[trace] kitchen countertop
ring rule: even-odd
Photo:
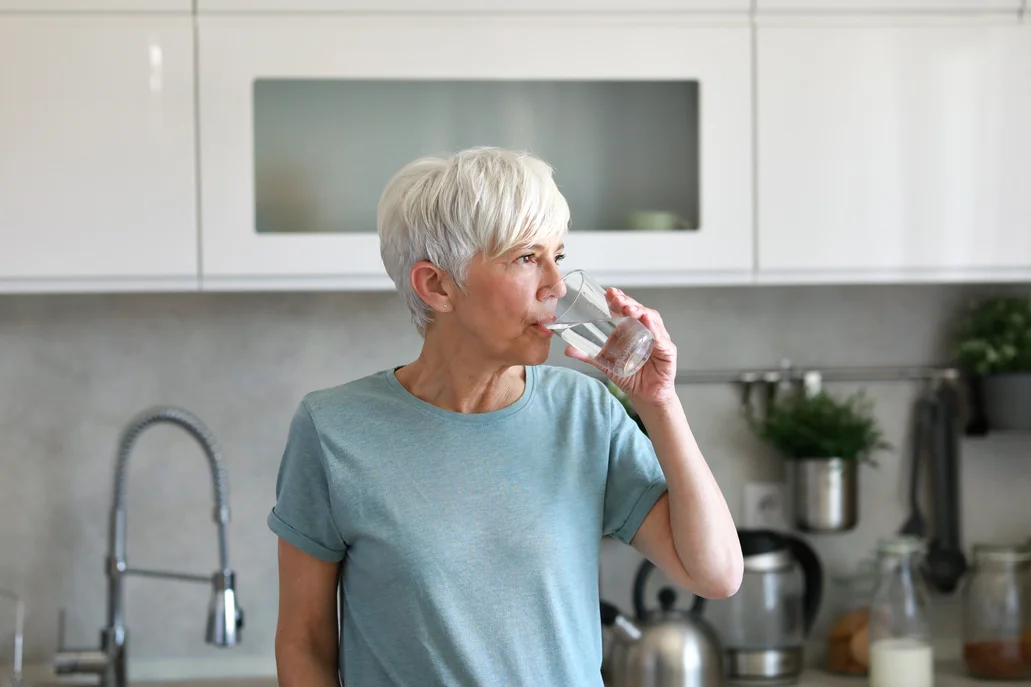
[[[1012,681],[1008,682],[979,680],[967,676],[963,664],[957,661],[936,662],[934,687],[1000,687],[1004,685],[1027,685],[1027,681]],[[795,687],[866,687],[868,682],[866,677],[852,677],[833,674],[819,669],[808,669]]]
[[[276,679],[260,678],[240,679],[179,682],[151,682],[139,683],[140,687],[277,687]],[[805,672],[795,687],[866,687],[868,683],[865,677],[850,677],[834,675],[817,669],[810,669]],[[1006,684],[995,681],[979,681],[963,676],[959,667],[943,666],[936,674],[934,687],[977,687],[986,686],[999,687]],[[1021,684],[1010,682],[1015,685]]]
[[[130,684],[134,687],[279,687],[275,676],[256,676],[254,677],[218,677],[190,679],[190,678],[166,680],[131,680]],[[29,673],[24,679],[24,687],[84,687],[88,685],[97,685],[97,678],[84,676],[59,676],[34,674]],[[9,675],[5,673],[0,673],[0,687],[10,687]]]
[[[275,678],[217,678],[190,680],[135,681],[131,683],[134,687],[278,687],[278,683]],[[25,680],[25,687],[80,687],[86,685],[96,685],[96,678],[91,682],[79,679],[63,679],[59,678],[46,680]],[[5,675],[0,680],[0,687],[6,687],[10,685]]]
[[[170,681],[143,681],[132,683],[141,687],[278,687],[275,676],[246,678],[219,678]],[[996,681],[977,680],[966,676],[962,663],[958,661],[944,661],[936,664],[935,687],[1000,687],[1007,684],[1016,685],[1028,683],[1018,681],[1009,683]],[[866,677],[853,677],[837,675],[818,669],[808,669],[796,684],[796,687],[866,687],[868,683]],[[87,684],[81,681],[43,680],[45,681],[27,681],[25,687],[64,687]],[[7,687],[6,675],[0,678],[0,687]]]
[[[140,687],[277,687],[278,683],[275,678],[234,678],[230,680],[200,680],[184,682],[143,682],[139,683]],[[31,684],[26,687],[32,687]]]

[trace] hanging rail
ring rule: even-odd
[[[817,374],[820,380],[837,382],[854,381],[909,381],[932,380],[953,380],[959,377],[959,369],[949,366],[887,366],[851,367],[829,366],[796,367],[789,361],[783,361],[780,367],[763,369],[677,370],[676,384],[711,384],[800,382],[804,380],[807,374]]]

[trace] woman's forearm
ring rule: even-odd
[[[735,523],[720,489],[696,443],[679,399],[662,406],[637,408],[637,412],[647,429],[668,485],[671,534],[678,557],[697,591],[709,597],[725,597],[734,593],[740,584],[743,568],[741,551]]]
[[[331,654],[325,651],[318,651],[310,647],[294,644],[288,644],[276,641],[276,656],[278,680],[279,687],[339,687],[338,659],[335,647]]]

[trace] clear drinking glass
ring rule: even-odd
[[[566,294],[558,300],[556,311],[557,319],[545,326],[559,335],[564,341],[582,352],[611,373],[618,376],[629,376],[638,371],[652,353],[654,346],[654,337],[648,328],[636,319],[611,311],[605,296],[605,290],[580,269],[565,275]]]

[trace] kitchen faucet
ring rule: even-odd
[[[15,606],[15,625],[13,662],[11,678],[11,687],[22,687],[22,668],[24,632],[24,622],[25,612],[24,603],[18,595],[11,591],[0,589],[0,597],[6,598],[12,601]]]
[[[212,596],[208,611],[206,642],[217,646],[230,647],[238,643],[244,615],[237,604],[235,593],[235,576],[228,563],[226,527],[229,520],[226,474],[216,442],[210,432],[198,418],[184,410],[172,407],[156,407],[145,411],[132,420],[123,432],[118,447],[110,521],[108,556],[106,562],[106,573],[108,580],[108,620],[100,635],[100,649],[64,649],[64,623],[62,614],[58,651],[54,661],[57,674],[81,673],[99,675],[101,687],[128,687],[127,668],[127,629],[124,623],[123,580],[128,575],[212,584]],[[200,444],[210,464],[214,487],[214,519],[218,527],[219,569],[211,576],[128,567],[126,557],[126,468],[133,445],[145,429],[160,423],[171,423],[184,429]]]

